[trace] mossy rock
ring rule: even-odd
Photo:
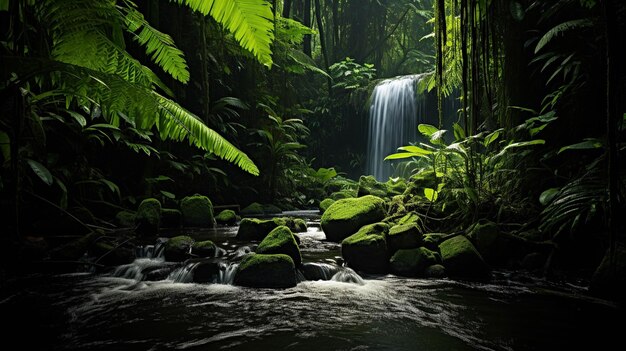
[[[293,221],[293,227],[290,227],[290,228],[293,232],[298,233],[306,232],[307,230],[307,225],[305,220],[301,218],[294,218]]]
[[[327,199],[322,200],[319,205],[319,210],[320,214],[322,214],[337,200],[334,200],[330,198],[325,198]]]
[[[291,257],[296,266],[300,266],[302,262],[301,254],[298,245],[294,236],[290,229],[286,226],[279,226],[270,232],[259,245],[256,251],[259,254],[285,254]]]
[[[590,290],[593,294],[604,297],[618,300],[622,302],[626,301],[626,245],[622,243],[617,243],[615,247],[614,258],[614,264],[611,268],[611,259],[609,249],[606,253],[600,264],[593,275],[590,286]]]
[[[417,276],[423,276],[426,269],[430,266],[441,263],[441,259],[440,254],[423,247],[418,248],[408,249],[400,249],[390,258],[390,269],[392,273],[399,275],[412,277]]]
[[[243,208],[239,213],[243,216],[260,216],[264,215],[264,212],[263,205],[259,203],[255,202]]]
[[[378,197],[368,195],[358,198],[341,199],[332,204],[323,214],[321,220],[321,226],[326,236],[327,240],[338,242],[355,233],[363,226],[383,220],[385,216],[384,200]]]
[[[399,179],[390,179],[385,183],[387,195],[391,197],[391,196],[395,196],[403,194],[407,187],[407,185],[406,181],[402,178],[397,178]]]
[[[390,254],[392,254],[398,250],[403,249],[410,249],[419,247],[422,243],[422,235],[418,226],[414,223],[408,223],[410,224],[396,225],[390,228],[386,238],[387,244]]]
[[[245,218],[241,220],[236,239],[241,240],[253,240],[260,241],[264,239],[272,230],[281,225],[285,225],[285,221],[274,219],[267,219],[267,220],[252,218]]]
[[[129,211],[124,210],[117,213],[115,217],[115,222],[119,227],[126,228],[130,228],[135,226],[135,222],[136,214],[135,212]]]
[[[473,280],[487,280],[490,276],[490,267],[484,261],[482,257],[471,242],[465,236],[459,235],[444,241],[439,246],[443,263],[447,273],[450,277],[455,278]]]
[[[194,195],[183,198],[180,205],[183,218],[183,225],[186,227],[213,227],[215,223],[213,208],[212,204],[208,197],[201,195]]]
[[[234,284],[241,286],[263,288],[288,288],[296,286],[297,282],[294,262],[290,256],[283,254],[253,254],[245,257],[237,268],[234,279]]]
[[[370,175],[371,176],[361,176],[359,179],[359,185],[358,189],[357,196],[361,197],[367,195],[372,195],[377,196],[383,198],[387,196],[387,187],[385,183],[381,183],[377,181],[374,177]]]
[[[141,236],[156,236],[159,232],[161,220],[161,204],[157,199],[149,198],[141,202],[138,208],[135,220],[137,225],[137,233]]]
[[[278,214],[282,213],[282,209],[277,206],[272,204],[264,204],[263,206],[262,204],[263,213],[266,215]]]
[[[398,225],[401,225],[414,223],[418,224],[421,223],[421,219],[417,213],[413,212],[409,212],[400,218],[397,222]]]
[[[385,240],[385,236],[389,228],[387,224],[383,223],[376,223],[363,226],[358,232],[348,237],[342,241],[341,246],[342,257],[349,266],[356,270],[368,273],[385,273],[387,269],[389,257],[387,250],[387,245]]]
[[[332,193],[339,192],[343,190],[347,190],[353,192],[355,195],[358,188],[358,183],[353,180],[341,177],[336,177],[328,181],[324,188],[328,193]]]
[[[206,241],[194,242],[191,249],[191,253],[196,256],[201,257],[215,257],[217,252],[217,247],[212,240],[208,240],[204,240]]]
[[[442,278],[446,277],[446,271],[444,266],[440,264],[435,264],[426,268],[424,272],[424,276],[427,278]]]
[[[165,243],[164,250],[164,256],[166,261],[177,262],[186,260],[192,256],[190,254],[194,241],[191,237],[183,235],[180,236],[172,237]]]
[[[162,227],[169,228],[179,228],[182,223],[182,212],[177,209],[169,209],[165,208],[161,210],[161,223]]]
[[[404,196],[402,195],[395,195],[388,203],[388,215],[394,217],[399,216],[405,213],[406,209],[404,205]]]
[[[103,241],[98,241],[89,249],[91,255],[99,259],[97,263],[109,266],[117,266],[132,263],[135,259],[134,251],[130,248],[125,246],[119,246]]]
[[[231,225],[235,225],[237,221],[237,216],[235,212],[232,210],[226,209],[222,211],[215,217],[215,219],[218,224]]]
[[[480,221],[471,228],[467,236],[487,263],[493,266],[505,266],[512,262],[521,261],[525,255],[533,250],[527,240],[500,231],[495,223],[490,221]]]
[[[429,234],[424,234],[422,237],[422,245],[427,248],[433,251],[439,251],[439,245],[442,239],[446,234],[438,233],[427,233]]]
[[[351,190],[343,190],[335,192],[331,194],[330,194],[329,198],[336,201],[337,200],[349,198],[354,198],[355,196],[355,192]]]

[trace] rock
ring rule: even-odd
[[[429,234],[424,234],[422,237],[422,245],[430,250],[439,252],[439,244],[443,239],[446,235],[447,234],[439,233],[427,233]]]
[[[590,286],[590,291],[595,295],[622,301],[626,301],[626,244],[621,243],[617,243],[615,247],[614,260],[614,266],[610,267],[610,253],[608,249],[600,264],[593,275]]]
[[[413,223],[409,223],[411,224],[396,225],[390,228],[386,238],[387,244],[390,254],[392,254],[401,249],[410,249],[419,247],[422,243],[422,235],[417,224]]]
[[[357,232],[362,226],[380,221],[385,218],[384,200],[374,196],[368,195],[358,198],[341,199],[337,201],[330,206],[322,216],[321,221],[321,226],[326,236],[327,240],[339,242],[350,235]]]
[[[264,220],[260,219],[252,218],[245,218],[241,220],[236,239],[241,240],[255,240],[260,241],[264,239],[266,235],[270,233],[274,229],[280,225],[284,225],[284,222],[273,219]]]
[[[424,276],[428,278],[442,278],[446,277],[446,271],[444,266],[440,264],[435,264],[426,268],[424,272]]]
[[[361,176],[359,179],[359,185],[358,189],[357,196],[360,197],[367,195],[372,195],[383,198],[387,196],[387,186],[383,183],[378,182],[374,177],[370,175],[371,176]]]
[[[217,257],[217,246],[210,240],[205,240],[207,241],[194,242],[191,249],[191,253],[196,256],[201,257]]]
[[[212,283],[217,281],[219,277],[220,273],[223,268],[223,264],[219,260],[213,259],[211,260],[205,260],[198,262],[193,271],[193,282],[198,283]]]
[[[358,183],[353,180],[341,177],[336,177],[329,180],[325,186],[325,190],[329,193],[333,193],[345,190],[351,191],[354,194],[356,194],[356,190],[358,187]]]
[[[385,239],[385,235],[388,230],[388,225],[384,223],[375,223],[363,227],[356,233],[348,237],[342,241],[341,246],[342,256],[349,266],[356,270],[362,271],[368,273],[386,273],[389,258]]]
[[[424,275],[425,270],[430,266],[440,263],[441,259],[440,254],[423,247],[418,248],[408,249],[400,249],[390,258],[390,269],[392,273],[399,275],[412,277],[415,276],[420,276]]]
[[[134,252],[131,248],[123,246],[119,246],[103,241],[99,241],[94,244],[90,250],[91,255],[97,258],[99,263],[108,266],[117,266],[131,263],[135,260],[135,256]]]
[[[157,199],[149,198],[142,201],[139,206],[137,211],[136,220],[137,227],[136,231],[141,236],[157,236],[160,227],[161,215],[161,204]]]
[[[397,223],[399,225],[414,223],[418,224],[422,222],[418,214],[414,212],[409,212],[398,220]]]
[[[302,257],[297,243],[290,229],[286,226],[279,226],[271,231],[263,240],[259,245],[256,251],[259,254],[285,254],[291,257],[296,267],[302,263]]]
[[[333,204],[336,200],[334,200],[329,198],[325,198],[327,199],[322,200],[319,205],[319,210],[320,214],[322,214],[326,211],[328,207]]]
[[[301,218],[294,218],[293,221],[293,227],[290,227],[290,229],[294,232],[299,233],[308,231],[307,230],[307,225],[305,220]]]
[[[115,222],[119,227],[126,228],[130,228],[135,226],[135,221],[136,213],[131,211],[127,211],[125,210],[117,213],[115,217]]]
[[[296,273],[294,263],[290,256],[283,254],[253,254],[245,257],[237,268],[234,279],[234,284],[247,287],[270,288],[288,288],[296,286]]]
[[[170,238],[165,244],[164,249],[164,256],[166,261],[170,261],[174,262],[187,260],[190,256],[191,251],[194,241],[191,237],[182,235]]]
[[[194,195],[183,198],[181,202],[181,209],[183,220],[183,225],[186,227],[212,227],[215,225],[215,221],[213,211],[213,206],[208,197],[200,195]]]
[[[504,266],[515,260],[520,260],[530,251],[530,245],[525,239],[508,234],[500,232],[496,224],[490,221],[480,221],[474,225],[467,236],[472,242],[478,251],[487,263],[493,266]]]
[[[215,217],[215,219],[218,224],[231,225],[235,225],[237,221],[237,217],[235,212],[232,210],[227,209],[222,211]]]
[[[278,207],[272,204],[264,204],[263,206],[262,204],[263,212],[266,215],[278,214],[282,213],[282,210]]]
[[[337,200],[349,198],[354,198],[355,196],[355,192],[350,190],[343,190],[335,192],[334,192],[331,194],[330,194],[329,198],[335,201]]]
[[[306,280],[314,281],[317,280],[330,280],[341,268],[338,266],[326,263],[303,263],[300,268],[300,269]]]
[[[385,183],[384,183],[386,188],[387,196],[395,196],[403,194],[407,187],[406,181],[402,178],[397,178],[395,179],[390,179]]]
[[[158,281],[165,280],[173,270],[175,266],[171,265],[166,266],[153,266],[147,267],[142,270],[143,280],[148,281]]]
[[[398,216],[405,212],[406,212],[406,210],[404,204],[404,196],[402,195],[395,195],[389,202],[388,206],[389,210],[388,211],[388,215],[393,216]]]
[[[179,210],[175,209],[169,209],[165,208],[161,210],[161,223],[162,227],[169,228],[179,228],[182,223],[182,214]]]
[[[473,280],[487,280],[490,276],[490,267],[486,264],[481,256],[473,245],[466,237],[459,235],[442,242],[439,246],[443,263],[447,273],[450,277]]]
[[[263,205],[259,204],[261,203],[254,202],[241,210],[240,213],[243,216],[260,216],[264,215]]]

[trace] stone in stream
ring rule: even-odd
[[[194,242],[191,249],[191,253],[196,256],[201,257],[217,257],[217,248],[215,244],[210,240],[205,240],[207,241]]]
[[[303,263],[300,268],[301,271],[306,279],[307,280],[315,281],[316,280],[330,280],[340,269],[340,267],[336,265],[325,263]]]
[[[478,251],[487,263],[493,266],[504,266],[515,260],[522,260],[525,255],[531,251],[531,243],[527,240],[523,238],[506,233],[501,232],[495,222],[481,220],[473,226],[467,237],[470,239]]]
[[[385,218],[386,212],[384,206],[385,202],[381,198],[369,195],[358,198],[354,198],[342,199],[335,202],[323,213],[321,220],[321,226],[326,236],[327,240],[338,242],[357,232],[362,226],[380,221]]]
[[[141,236],[155,236],[159,232],[161,217],[161,204],[157,199],[149,198],[141,202],[138,208],[135,220],[137,227],[136,231]]]
[[[135,221],[136,213],[131,211],[124,210],[119,212],[118,212],[115,217],[115,222],[119,227],[126,228],[130,228],[135,226]]]
[[[279,226],[270,232],[259,245],[256,251],[259,254],[285,254],[291,257],[295,265],[299,267],[302,262],[302,257],[297,243],[291,230],[285,226]]]
[[[436,264],[441,263],[441,258],[439,254],[424,247],[398,250],[390,259],[390,268],[391,272],[398,275],[411,277],[416,276],[423,276],[427,268]]]
[[[465,236],[459,235],[442,242],[439,246],[443,263],[447,273],[450,277],[455,278],[474,280],[488,280],[490,276],[490,267],[486,264],[481,256],[472,243],[465,237]]]
[[[320,214],[323,214],[336,200],[329,198],[325,198],[327,199],[322,200],[319,205],[319,210]]]
[[[444,266],[440,264],[435,264],[426,268],[424,272],[424,276],[428,278],[442,278],[446,277],[446,271]]]
[[[218,224],[231,225],[235,225],[237,221],[237,217],[235,212],[232,210],[226,209],[222,211],[215,217],[215,219]]]
[[[306,223],[303,219],[286,217],[281,217],[279,218],[267,219],[245,218],[241,220],[236,239],[241,240],[255,240],[260,241],[264,239],[272,230],[281,225],[286,226],[293,232],[306,232],[307,228]]]
[[[165,228],[177,228],[181,226],[182,222],[182,213],[177,209],[173,209],[163,208],[161,211],[161,226]]]
[[[417,224],[413,223],[408,223],[410,224],[396,225],[390,228],[386,238],[387,244],[390,254],[392,254],[401,249],[410,249],[419,247],[422,243],[422,235]]]
[[[243,216],[259,216],[266,215],[279,214],[283,211],[276,206],[271,204],[265,204],[265,205],[255,202],[240,210],[240,214]]]
[[[208,197],[200,195],[187,196],[181,200],[181,210],[183,218],[183,225],[186,227],[212,227],[215,225],[215,221],[213,211],[213,206]]]
[[[164,257],[166,261],[184,261],[191,257],[190,253],[193,245],[194,241],[191,237],[183,235],[170,238],[165,244],[164,249]]]
[[[389,259],[386,242],[384,236],[388,230],[388,225],[382,222],[364,226],[356,233],[348,237],[342,241],[341,246],[342,256],[349,266],[358,271],[362,271],[368,273],[386,273]]]
[[[237,268],[234,279],[234,284],[247,287],[270,288],[286,288],[293,287],[297,285],[295,266],[293,261],[290,256],[283,254],[253,254],[245,257]]]

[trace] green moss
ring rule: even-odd
[[[393,196],[403,194],[407,187],[406,181],[402,178],[400,178],[396,180],[390,179],[385,183],[387,195],[389,196]]]
[[[301,254],[298,245],[294,236],[290,229],[286,226],[279,226],[270,232],[259,245],[257,249],[257,253],[262,254],[285,254],[290,256],[296,266],[300,265],[302,261]]]
[[[216,255],[216,251],[217,247],[211,240],[207,240],[205,241],[197,242],[193,243],[192,248],[192,254],[193,254],[200,257],[213,257]]]
[[[259,203],[255,202],[251,204],[242,209],[240,212],[242,216],[246,216],[263,215],[264,213],[263,205]]]
[[[136,213],[131,211],[121,211],[116,214],[115,220],[118,225],[118,226],[126,228],[134,227],[135,223]]]
[[[367,195],[372,195],[377,196],[383,198],[387,196],[387,187],[385,183],[381,183],[376,180],[373,176],[361,176],[359,179],[359,185],[357,195],[359,197]]]
[[[298,233],[307,231],[307,225],[305,220],[301,218],[293,218],[294,226],[292,229],[292,231]]]
[[[439,244],[442,239],[445,235],[446,234],[438,233],[431,233],[423,235],[422,240],[422,244],[429,249],[434,251],[438,251],[439,249]]]
[[[465,279],[480,280],[484,280],[489,278],[490,269],[472,243],[465,237],[460,235],[442,242],[439,246],[443,263],[449,276]]]
[[[398,220],[396,224],[401,225],[413,223],[418,223],[422,222],[418,214],[414,212],[410,212],[405,215]]]
[[[195,241],[189,236],[182,235],[180,236],[172,237],[165,243],[164,250],[164,256],[167,261],[183,261],[189,258],[190,256],[191,249]]]
[[[270,219],[266,220],[253,218],[245,218],[241,220],[236,238],[239,240],[255,240],[260,241],[264,239],[266,235],[270,232],[275,228],[281,225],[285,225],[287,223],[282,219]]]
[[[266,205],[262,205],[263,213],[266,215],[276,214],[280,214],[282,211],[280,208],[272,204],[264,204]]]
[[[390,267],[392,272],[399,275],[410,276],[423,276],[426,269],[430,266],[441,262],[440,254],[423,247],[419,248],[398,250],[390,259]]]
[[[342,246],[343,244],[350,245],[370,245],[376,242],[381,241],[385,241],[384,235],[388,234],[389,227],[387,224],[380,222],[364,226],[358,230],[358,232],[348,237],[342,241]]]
[[[409,224],[396,225],[390,228],[389,232],[387,236],[387,242],[389,249],[392,254],[396,251],[402,249],[409,249],[419,247],[422,243],[422,235],[418,226],[414,223],[407,223]]]
[[[384,223],[374,223],[363,227],[356,233],[348,237],[342,241],[341,248],[342,256],[349,266],[355,269],[369,273],[382,273],[386,272],[389,257],[387,251],[387,247],[384,235],[388,230],[388,226]]]
[[[319,207],[320,214],[323,214],[335,201],[335,200],[328,198],[326,198],[320,202]]]
[[[296,285],[295,265],[291,257],[284,254],[253,254],[245,257],[238,267],[235,275],[234,284],[243,286],[254,287],[277,288],[288,288]]]
[[[354,198],[356,194],[355,193],[354,191],[350,190],[342,190],[332,193],[329,197],[329,198],[336,201],[337,200],[349,198]]]
[[[183,218],[183,223],[185,227],[211,227],[215,225],[215,221],[213,211],[213,206],[208,197],[200,195],[194,195],[183,198],[181,202],[181,210]]]
[[[332,204],[323,214],[321,220],[321,226],[328,240],[333,241],[340,241],[359,230],[362,226],[380,221],[385,218],[384,200],[374,196],[368,195],[358,198],[341,199]]]
[[[232,225],[236,224],[237,218],[236,213],[232,210],[227,209],[222,211],[215,217],[216,222],[220,224],[223,224]]]
[[[161,222],[162,226],[168,228],[177,228],[181,226],[182,222],[182,214],[179,210],[175,209],[169,209],[165,208],[161,210],[161,217],[162,215]]]
[[[141,202],[138,208],[136,217],[137,233],[143,236],[150,236],[155,235],[159,232],[161,217],[161,204],[157,199],[149,198]]]

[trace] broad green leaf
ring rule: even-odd
[[[399,151],[404,151],[416,154],[426,155],[434,153],[433,152],[429,150],[426,150],[417,146],[411,145],[407,146],[403,146],[398,148]]]
[[[433,202],[437,200],[438,196],[438,192],[435,190],[431,188],[424,188],[424,195],[429,201]]]
[[[567,150],[583,150],[598,149],[603,147],[603,142],[599,139],[586,139],[585,141],[560,148],[557,154],[559,154]]]
[[[53,177],[49,170],[43,165],[40,163],[34,160],[30,159],[26,159],[26,161],[29,165],[33,171],[45,184],[50,185],[53,183]]]
[[[387,160],[402,159],[416,157],[424,157],[424,155],[423,154],[409,153],[397,153],[389,155],[383,160]]]
[[[174,199],[176,198],[175,194],[172,193],[167,191],[161,190],[160,193],[164,196],[170,199]]]
[[[498,139],[499,136],[502,129],[499,129],[495,131],[486,136],[484,140],[484,146],[487,147],[493,142]]]
[[[462,140],[466,138],[465,130],[464,129],[460,124],[456,123],[454,123],[453,126],[453,131],[456,142]]]
[[[435,133],[439,131],[439,129],[431,125],[427,124],[419,124],[418,127],[418,131],[424,135],[426,137],[431,138],[431,136]]]
[[[0,0],[0,11],[8,11],[9,9],[9,4],[10,0]]]
[[[540,203],[545,206],[552,201],[552,200],[560,190],[560,188],[549,188],[541,193],[539,200]]]
[[[121,196],[119,188],[116,184],[106,179],[100,179],[100,182],[104,184],[108,187],[110,191],[119,196]]]
[[[508,149],[523,147],[535,145],[540,145],[545,144],[545,140],[541,139],[537,139],[535,140],[520,142],[518,142],[512,143],[506,146],[503,150],[510,150]]]
[[[87,122],[84,116],[83,117],[80,113],[74,112],[76,111],[67,110],[67,113],[83,128],[86,126]]]
[[[546,45],[555,38],[560,35],[567,31],[574,29],[578,29],[583,28],[590,27],[594,24],[590,19],[584,18],[582,19],[577,19],[563,22],[555,26],[546,32],[539,41],[534,50],[535,54],[538,52]]]

